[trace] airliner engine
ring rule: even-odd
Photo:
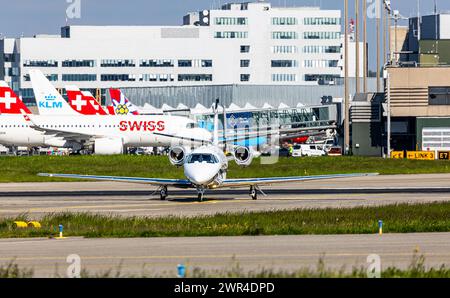
[[[183,165],[186,157],[190,150],[184,147],[180,146],[176,146],[169,149],[168,155],[169,157],[169,161],[170,161],[172,165],[174,165],[178,167]]]
[[[239,146],[234,149],[233,153],[235,161],[239,166],[246,167],[250,165],[253,159],[254,155],[248,147]]]

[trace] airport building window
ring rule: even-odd
[[[274,82],[278,82],[289,81],[287,82],[297,81],[297,75],[295,74],[272,74],[272,81]]]
[[[213,76],[211,75],[213,74],[179,74],[178,77],[178,81],[212,81]]]
[[[174,67],[175,63],[175,61],[170,59],[150,59],[148,60],[140,60],[140,67]]]
[[[24,64],[22,65],[25,67],[58,67],[58,62],[53,60],[25,60]]]
[[[334,67],[338,67],[338,60],[304,60],[303,67],[308,68],[323,68]]]
[[[296,60],[272,60],[271,62],[271,66],[274,67],[298,67],[298,61]]]
[[[429,105],[450,105],[450,87],[429,87]]]
[[[272,39],[298,39],[298,36],[297,32],[291,31],[287,32],[272,32]]]
[[[298,51],[298,50],[297,46],[273,46],[271,47],[272,53],[278,54],[281,53],[283,54],[286,53],[297,53]]]
[[[139,81],[151,81],[155,82],[159,81],[166,82],[170,81],[171,82],[175,81],[175,75],[171,74],[144,74],[139,76]]]
[[[298,23],[298,22],[297,18],[293,17],[276,17],[272,18],[272,25],[297,25]]]
[[[241,45],[240,48],[240,52],[243,53],[249,53],[250,51],[250,46],[248,45]]]
[[[329,85],[329,84],[334,82],[341,77],[339,75],[327,74],[306,74],[304,78],[305,81],[310,82],[318,82],[320,86],[321,85]]]
[[[101,60],[101,67],[135,67],[135,61],[132,59],[105,59]]]
[[[65,60],[63,61],[62,62],[62,67],[95,67],[96,65],[96,61],[94,60]]]
[[[241,74],[240,77],[240,81],[242,82],[246,82],[250,81],[250,74]]]
[[[193,66],[192,61],[193,60],[178,60],[178,67],[191,67]]]
[[[303,49],[303,53],[340,53],[341,49],[341,47],[339,46],[304,46]]]
[[[97,79],[97,75],[93,74],[63,74],[62,77],[62,81],[96,81]]]
[[[304,39],[340,39],[341,37],[341,33],[339,32],[304,32]]]
[[[250,60],[241,60],[240,63],[240,67],[249,67],[250,65]]]
[[[15,54],[6,54],[5,52],[4,57],[4,62],[14,62],[15,60]]]
[[[136,81],[137,75],[123,74],[102,74],[101,77],[101,81]]]
[[[215,24],[218,25],[247,25],[248,23],[248,19],[243,17],[237,17],[239,18],[231,17],[217,17],[219,18],[215,18]]]
[[[213,65],[213,64],[212,60],[201,60],[201,67],[206,67],[204,68],[212,67]]]
[[[58,74],[48,74],[50,75],[45,75],[48,80],[51,81],[58,81]],[[24,77],[24,81],[31,81],[30,76],[31,75],[27,74],[22,77]]]
[[[321,17],[309,17],[304,19],[304,25],[340,25],[341,23],[341,19],[339,18]]]
[[[236,31],[226,31],[224,32],[215,32],[214,37],[215,38],[234,39],[234,38],[239,39],[243,39],[248,38],[248,32]]]

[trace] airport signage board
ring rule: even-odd
[[[433,151],[408,151],[407,154],[407,159],[424,160],[435,160],[435,152]]]
[[[391,158],[394,159],[401,159],[405,158],[405,156],[404,151],[392,151],[391,154]]]
[[[439,151],[438,154],[438,159],[441,160],[449,160],[450,158],[450,151]]]

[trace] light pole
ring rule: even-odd
[[[344,144],[345,148],[344,149],[345,155],[349,155],[350,141],[350,134],[349,129],[350,131],[349,118],[349,101],[348,70],[348,36],[349,32],[348,27],[348,0],[344,0],[345,6],[344,11],[345,9],[345,19],[344,24],[345,28],[344,41],[344,47],[345,51],[344,56],[344,111],[345,116],[344,123]]]
[[[356,45],[355,43],[356,57],[356,64],[355,62],[356,68],[355,76],[356,82],[356,93],[360,93],[360,58],[359,37],[359,1],[361,0],[355,0],[355,12],[356,16],[355,33],[356,34],[355,39]]]
[[[380,92],[381,88],[380,81],[380,17],[382,16],[378,15],[377,14],[376,21],[376,34],[377,46],[376,53],[377,51],[376,63],[377,67],[376,71],[377,87],[377,92]],[[379,8],[377,8],[377,11],[379,11]]]
[[[367,0],[363,0],[363,27],[364,35],[363,56],[364,54],[363,61],[364,65],[363,66],[363,73],[364,71],[363,78],[363,92],[366,93],[367,91],[367,64],[368,66],[367,57]]]

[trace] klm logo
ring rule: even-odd
[[[60,102],[39,102],[39,108],[57,109],[61,109],[62,107],[62,103]]]
[[[57,99],[57,96],[53,95],[46,95],[48,96],[44,96],[45,102],[39,102],[39,108],[56,109],[62,109],[62,102],[55,102],[53,101]]]

